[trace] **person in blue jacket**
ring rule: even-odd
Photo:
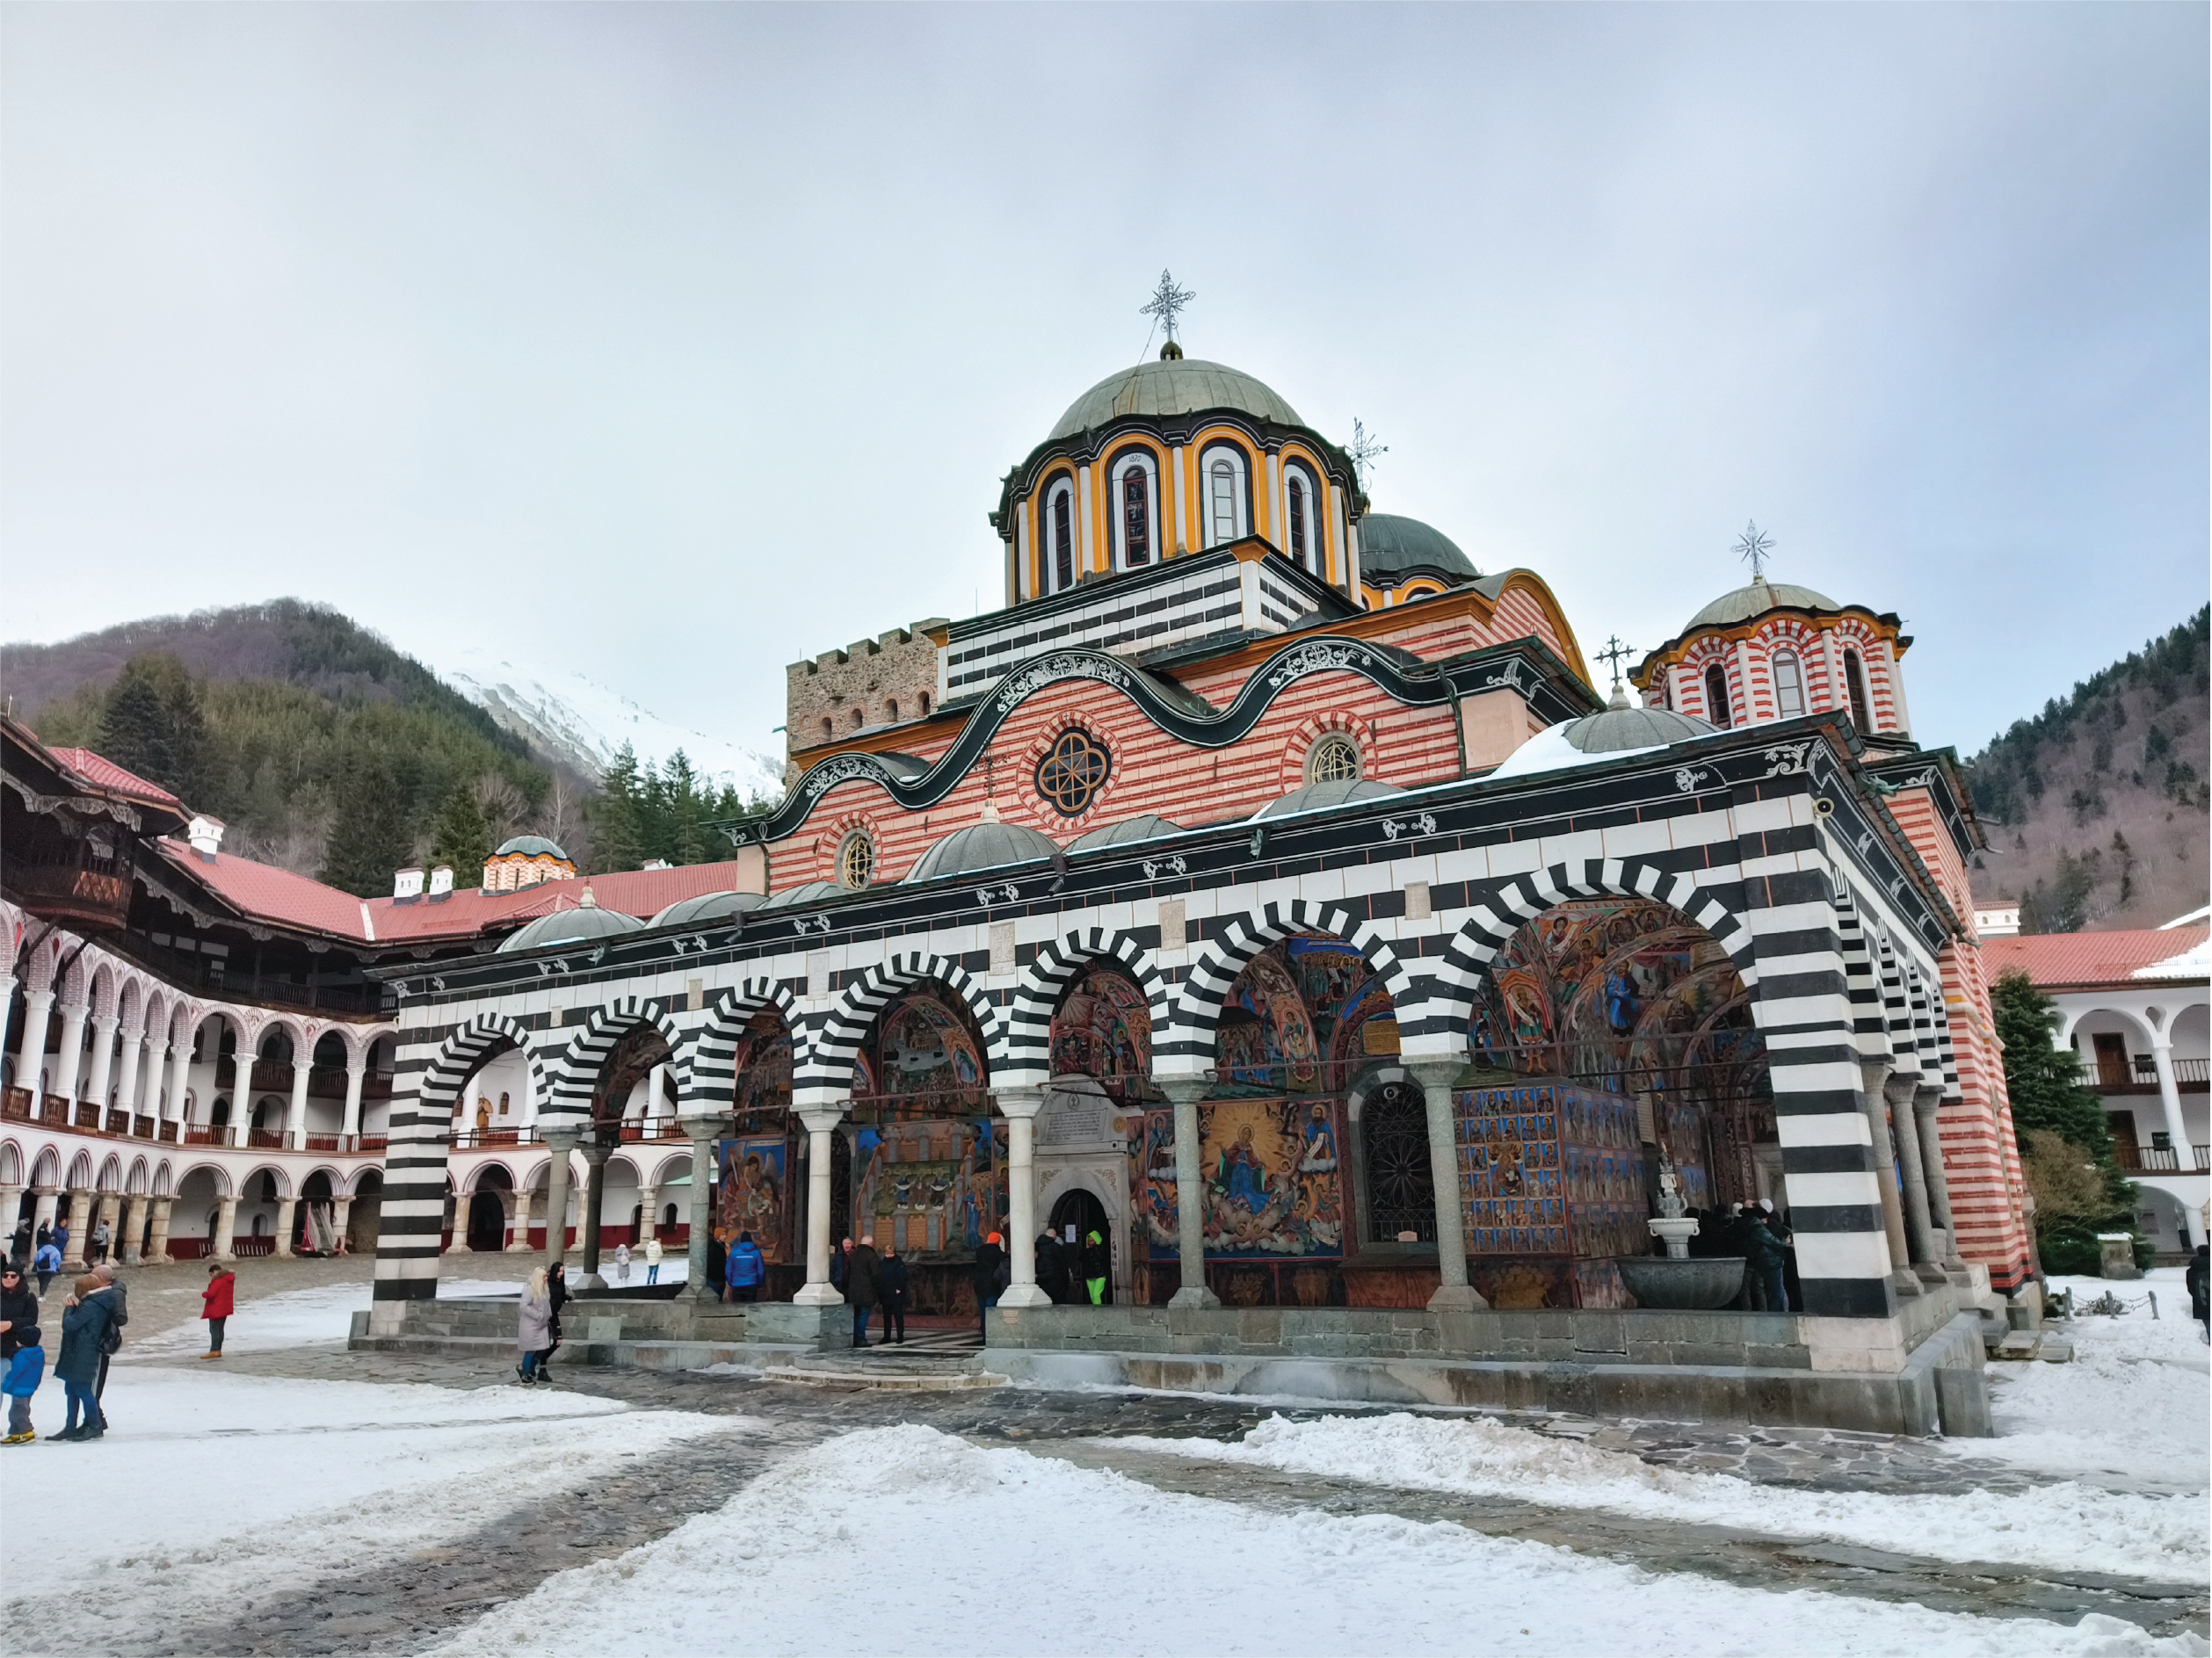
[[[729,1251],[726,1269],[730,1300],[736,1302],[757,1302],[765,1277],[765,1264],[763,1254],[750,1231],[743,1231]]]
[[[5,1379],[0,1388],[9,1401],[9,1423],[4,1444],[29,1443],[36,1437],[30,1423],[30,1401],[42,1379],[47,1361],[38,1322],[39,1303],[24,1281],[21,1263],[11,1260],[0,1268],[0,1361],[5,1361]]]
[[[95,1294],[104,1285],[98,1276],[88,1273],[77,1279],[74,1292],[65,1303],[60,1350],[54,1364],[54,1375],[63,1382],[68,1400],[65,1426],[54,1441],[80,1443],[101,1438],[104,1430],[95,1389],[102,1343],[113,1315],[105,1297]]]
[[[60,1272],[62,1264],[62,1249],[49,1238],[48,1242],[39,1248],[33,1257],[33,1269],[37,1275],[39,1293],[42,1298],[53,1278]]]

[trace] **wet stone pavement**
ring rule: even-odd
[[[2093,1611],[2163,1633],[2207,1630],[2206,1587],[1937,1561],[1847,1545],[1549,1508],[1518,1501],[1395,1488],[1164,1455],[1112,1444],[1114,1436],[1235,1437],[1275,1410],[1236,1401],[1160,1394],[1053,1392],[1011,1387],[962,1393],[889,1392],[854,1386],[792,1385],[740,1376],[566,1368],[560,1386],[638,1406],[765,1420],[772,1431],[714,1436],[648,1457],[594,1485],[506,1514],[464,1544],[371,1563],[344,1579],[241,1606],[233,1624],[175,1631],[137,1650],[151,1654],[406,1652],[431,1645],[556,1571],[635,1549],[723,1502],[776,1463],[834,1435],[904,1422],[1115,1472],[1157,1488],[1272,1510],[1394,1515],[1549,1544],[1659,1571],[1693,1573],[1752,1588],[1810,1589],[2016,1619],[2071,1622]],[[1922,1442],[1868,1435],[1519,1417],[1536,1431],[1634,1454],[1652,1464],[1730,1473],[1767,1485],[1897,1493],[2019,1489],[2044,1481],[2013,1468],[1970,1461]],[[479,1386],[505,1384],[482,1360],[316,1349],[240,1357],[226,1368],[245,1374]],[[1293,1418],[1325,1414],[1284,1408]]]

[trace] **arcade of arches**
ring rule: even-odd
[[[1673,910],[1640,899],[1566,902],[1528,923],[1500,951],[1474,1005],[1467,1065],[1454,1083],[1456,1181],[1472,1283],[1494,1307],[1626,1306],[1613,1256],[1650,1252],[1646,1220],[1664,1155],[1693,1208],[1779,1194],[1780,1162],[1766,1068],[1746,988],[1718,942]],[[1207,1285],[1228,1305],[1424,1307],[1438,1285],[1434,1179],[1422,1086],[1399,1058],[1399,1030],[1389,988],[1358,946],[1331,936],[1294,935],[1257,953],[1233,981],[1216,1024],[1215,1065],[1198,1111]],[[925,981],[885,1005],[855,1060],[850,1111],[829,1142],[831,1237],[872,1235],[910,1262],[916,1311],[973,1315],[975,1251],[1011,1223],[1009,1122],[993,1111],[987,1046],[958,993]],[[1181,1285],[1174,1108],[1151,1078],[1151,1013],[1143,988],[1110,958],[1079,967],[1063,990],[1048,1037],[1052,1079],[1036,1119],[1035,1214],[1055,1234],[1107,1234],[1114,1298],[1164,1304]],[[793,1039],[780,1014],[756,1014],[737,1041],[732,1125],[717,1154],[713,1234],[725,1245],[749,1233],[770,1263],[769,1295],[786,1300],[805,1283],[809,1137],[792,1111]]]

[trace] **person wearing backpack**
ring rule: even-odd
[[[54,1373],[63,1383],[68,1401],[64,1430],[54,1437],[55,1442],[83,1443],[102,1437],[98,1399],[93,1391],[102,1348],[112,1318],[112,1307],[96,1292],[103,1286],[96,1275],[87,1273],[76,1280],[74,1292],[65,1302],[61,1343]]]

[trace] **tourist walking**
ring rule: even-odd
[[[613,1259],[616,1281],[626,1286],[628,1281],[631,1261],[630,1252],[627,1243],[619,1242],[613,1253]]]
[[[2201,1338],[2212,1343],[2212,1246],[2200,1243],[2185,1271],[2185,1283],[2190,1300],[2193,1317],[2200,1323]]]
[[[30,1402],[43,1378],[47,1360],[39,1324],[39,1301],[25,1283],[21,1264],[12,1260],[0,1269],[0,1365],[4,1365],[5,1379],[0,1386],[8,1401],[8,1423],[4,1444],[26,1444],[36,1438],[30,1421]]]
[[[38,1292],[42,1299],[52,1279],[60,1272],[62,1263],[61,1249],[49,1235],[35,1252],[33,1264],[38,1282]]]
[[[845,1296],[852,1309],[852,1347],[866,1348],[869,1319],[878,1301],[877,1268],[879,1263],[872,1234],[864,1235],[848,1259]]]
[[[210,1344],[208,1350],[201,1356],[205,1359],[221,1359],[227,1321],[234,1312],[236,1274],[218,1261],[210,1263],[208,1282],[203,1290],[203,1309],[199,1318],[208,1322]]]
[[[1040,1234],[1035,1245],[1036,1281],[1052,1302],[1058,1304],[1069,1299],[1066,1255],[1060,1239],[1048,1227]]]
[[[128,1323],[127,1287],[118,1279],[112,1261],[105,1261],[94,1269],[93,1275],[102,1280],[102,1288],[95,1292],[108,1305],[111,1322],[103,1336],[94,1393],[98,1412],[100,1428],[104,1432],[109,1426],[104,1409],[105,1386],[108,1377],[110,1359],[121,1345],[123,1327]]]
[[[547,1289],[549,1309],[548,1324],[549,1343],[538,1366],[538,1379],[550,1382],[549,1364],[562,1342],[562,1310],[570,1297],[565,1277],[565,1262],[555,1262],[547,1271]]]
[[[97,1265],[107,1260],[112,1240],[112,1231],[104,1218],[94,1224],[88,1240],[88,1259],[90,1264]]]
[[[553,1343],[553,1311],[547,1270],[541,1266],[533,1272],[524,1289],[519,1308],[518,1341],[520,1360],[517,1367],[519,1379],[525,1386],[551,1379],[543,1368]]]
[[[881,1344],[904,1342],[905,1317],[910,1290],[910,1278],[908,1265],[888,1242],[875,1268],[875,1281],[884,1321]]]
[[[88,1273],[79,1278],[65,1304],[61,1345],[54,1365],[56,1377],[63,1382],[68,1402],[64,1430],[54,1437],[57,1442],[83,1442],[99,1438],[102,1434],[97,1398],[94,1390],[102,1343],[110,1323],[111,1309],[95,1293],[101,1285],[96,1276]]]
[[[663,1247],[657,1235],[649,1235],[644,1247],[647,1267],[646,1284],[650,1285],[656,1284],[663,1258]]]
[[[1110,1272],[1110,1254],[1099,1232],[1094,1229],[1087,1233],[1081,1254],[1082,1271],[1084,1287],[1090,1304],[1095,1307],[1101,1305]]]
[[[979,1327],[987,1336],[987,1312],[998,1300],[1001,1274],[1006,1262],[1001,1235],[994,1230],[978,1249],[971,1271],[971,1283],[978,1309]]]
[[[726,1270],[729,1300],[734,1302],[758,1302],[765,1275],[765,1256],[750,1231],[743,1231],[730,1251]]]

